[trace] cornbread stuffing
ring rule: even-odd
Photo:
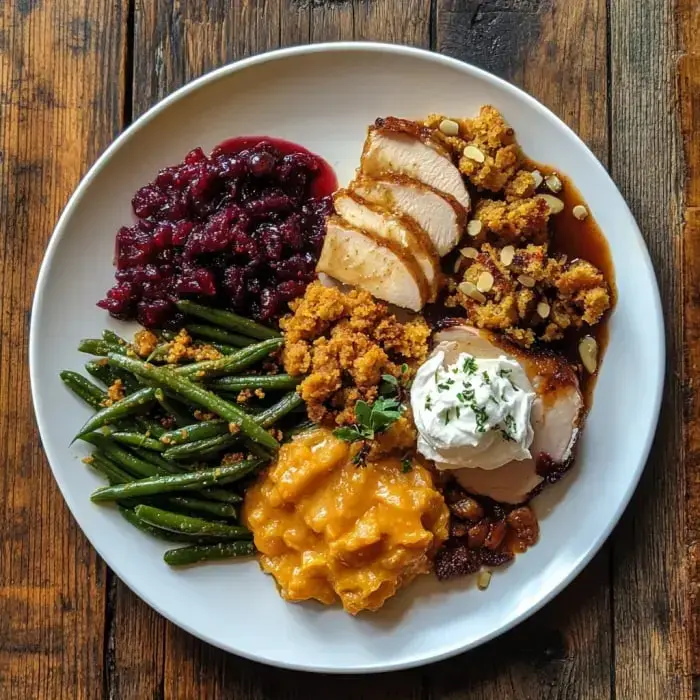
[[[107,388],[107,398],[103,402],[104,407],[111,406],[111,405],[125,397],[125,389],[121,379],[117,379]]]
[[[181,329],[176,337],[170,344],[168,348],[167,362],[170,364],[176,364],[183,361],[197,361],[212,360],[221,358],[222,354],[212,346],[207,344],[201,345],[194,345],[191,337],[185,329]]]
[[[565,257],[550,251],[549,219],[562,211],[563,203],[553,195],[560,192],[563,186],[561,179],[554,174],[544,177],[537,170],[528,170],[514,133],[497,110],[487,104],[474,119],[446,119],[443,115],[432,114],[423,124],[433,129],[436,138],[451,148],[460,170],[477,190],[488,191],[489,197],[479,197],[467,229],[467,246],[453,269],[463,277],[450,281],[446,307],[463,306],[470,322],[477,327],[505,332],[511,339],[525,346],[530,346],[537,340],[547,342],[561,340],[567,328],[577,329],[598,324],[612,303],[611,290],[602,273],[591,263],[578,259],[567,262]],[[451,125],[445,135],[445,120]]]
[[[158,344],[158,338],[153,332],[146,330],[142,330],[135,333],[133,346],[137,354],[141,357],[148,357],[156,348]]]
[[[453,294],[445,301],[448,306],[462,305],[467,311],[470,321],[480,328],[503,331],[520,344],[530,346],[537,339],[547,342],[561,339],[568,328],[580,329],[584,324],[593,325],[598,323],[611,304],[609,288],[601,272],[591,264],[580,259],[570,263],[548,256],[546,246],[528,245],[524,248],[515,249],[510,263],[506,266],[502,260],[502,251],[487,243],[482,246],[475,259],[465,259],[464,281],[458,285],[453,282]],[[493,281],[489,289],[483,284],[484,276]]]
[[[297,389],[307,405],[309,418],[316,422],[354,423],[354,406],[360,398],[370,402],[376,399],[382,374],[400,377],[402,363],[408,364],[409,372],[427,358],[430,329],[422,317],[402,324],[389,312],[387,305],[374,299],[367,291],[355,290],[348,293],[314,282],[308,287],[304,296],[290,304],[293,313],[281,320],[280,324],[285,334],[283,357],[285,370],[292,375],[307,375]]]

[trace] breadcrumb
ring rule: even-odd
[[[285,344],[282,356],[286,372],[296,376],[306,376],[297,389],[307,405],[309,418],[316,422],[333,422],[339,424],[354,422],[354,406],[359,399],[370,401],[375,399],[382,374],[400,375],[400,366],[405,363],[413,368],[427,357],[430,330],[423,318],[401,323],[388,310],[387,305],[374,299],[369,293],[362,290],[353,290],[347,293],[315,282],[308,287],[304,296],[290,304],[293,313],[279,322],[285,334]]]
[[[135,333],[133,345],[136,353],[141,357],[148,357],[156,348],[158,344],[158,338],[153,332],[146,330],[141,330]]]

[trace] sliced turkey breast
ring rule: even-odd
[[[584,403],[575,370],[564,358],[549,352],[529,352],[511,345],[501,347],[495,343],[494,335],[466,326],[457,326],[436,334],[436,350],[444,350],[446,362],[454,362],[460,353],[466,352],[480,358],[506,356],[517,361],[524,369],[537,395],[532,408],[531,419],[534,435],[530,450],[532,458],[508,463],[497,469],[458,469],[452,473],[466,491],[489,497],[500,502],[515,504],[525,501],[544,479],[543,468],[566,464],[570,458],[583,421]]]
[[[436,252],[441,257],[446,255],[458,245],[466,224],[466,213],[463,207],[451,196],[445,193],[441,193],[425,184],[402,175],[388,175],[378,178],[372,178],[361,175],[348,187],[364,199],[413,219],[425,232],[432,242]]]
[[[383,239],[393,241],[403,249],[407,264],[416,266],[420,276],[424,293],[423,296],[426,301],[432,301],[437,293],[440,271],[437,255],[432,251],[432,245],[423,232],[409,220],[391,214],[389,210],[366,201],[353,192],[341,189],[333,196],[336,213],[353,226]]]
[[[345,284],[359,287],[368,291],[376,297],[401,307],[418,312],[422,307],[424,302],[420,285],[403,256],[400,247],[391,241],[380,238],[352,226],[338,216],[331,216],[327,222],[327,230],[323,248],[316,269]]]
[[[453,197],[468,212],[470,205],[470,197],[459,170],[441,145],[432,141],[415,122],[388,118],[378,120],[369,130],[365,143],[361,163],[361,172],[372,177],[379,177],[392,173],[406,175]]]

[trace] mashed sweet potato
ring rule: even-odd
[[[351,615],[364,610],[376,610],[401,587],[418,575],[430,572],[433,556],[448,534],[449,512],[442,496],[434,487],[430,473],[416,461],[409,464],[397,458],[382,458],[359,467],[351,462],[351,446],[323,428],[301,435],[282,447],[277,460],[247,493],[243,511],[244,521],[253,533],[263,570],[273,575],[284,598],[290,601],[316,600],[327,605],[339,600]]]
[[[355,290],[345,293],[336,288],[325,287],[318,281],[308,286],[304,296],[290,304],[293,313],[280,321],[285,337],[283,359],[285,370],[293,376],[306,375],[298,390],[307,405],[309,418],[316,422],[352,423],[355,419],[354,407],[358,400],[374,401],[383,373],[399,377],[404,363],[411,369],[424,361],[427,356],[430,330],[422,317],[402,324],[388,310],[387,305],[374,299],[367,291]]]

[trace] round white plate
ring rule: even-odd
[[[662,391],[664,358],[663,323],[655,278],[642,237],[622,197],[602,166],[572,131],[533,98],[486,72],[439,55],[398,46],[341,43],[288,49],[248,59],[215,71],[176,92],[139,119],[106,151],[78,187],[56,227],[40,271],[31,322],[30,349],[32,393],[42,440],[58,484],[77,522],[105,561],[134,592],[174,623],[214,645],[249,658],[284,667],[327,672],[372,672],[409,667],[444,658],[485,642],[525,619],[565,587],[595,554],[619,518],[638,482],[655,430]],[[207,150],[231,136],[264,133],[297,142],[322,155],[335,167],[341,184],[349,180],[357,166],[367,126],[378,116],[394,115],[419,118],[433,112],[470,116],[484,103],[494,104],[512,124],[525,151],[536,160],[551,164],[572,177],[608,238],[615,263],[619,301],[610,323],[610,341],[574,472],[535,501],[541,520],[541,542],[510,566],[495,573],[489,588],[480,593],[471,578],[440,584],[427,575],[391,600],[380,612],[352,618],[336,607],[285,603],[254,561],[171,570],[160,558],[167,546],[136,531],[111,508],[90,503],[89,494],[101,481],[79,463],[86,449],[69,441],[91,412],[63,387],[57,373],[64,368],[80,370],[86,358],[75,349],[79,338],[97,336],[104,327],[121,328],[94,304],[112,283],[114,236],[119,227],[131,221],[130,199],[137,188],[152,179],[160,167],[179,162],[197,144]]]

